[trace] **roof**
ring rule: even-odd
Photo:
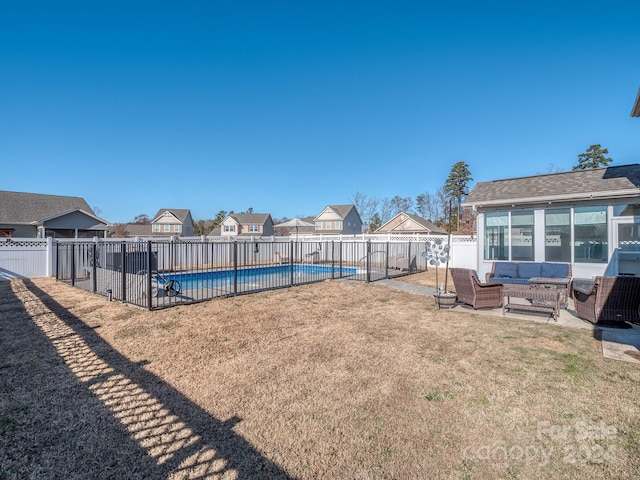
[[[640,196],[640,163],[595,169],[583,170],[483,182],[479,182],[468,195],[462,205],[484,207],[511,204],[519,204],[584,200],[602,198],[615,198],[636,197]]]
[[[0,191],[0,222],[6,223],[27,224],[58,216],[61,214],[68,213],[79,210],[87,214],[97,218],[94,212],[83,198],[79,197],[64,196],[6,191]]]
[[[253,213],[251,214],[230,214],[229,217],[233,218],[237,223],[242,224],[255,224],[264,225],[270,217],[270,214],[266,213]]]
[[[175,216],[180,222],[184,223],[190,214],[190,209],[179,209],[163,208],[158,211],[151,221],[152,223],[158,220],[159,217],[166,212],[169,212]]]
[[[138,224],[128,223],[125,227],[126,232],[130,236],[150,236],[152,228],[150,224]]]
[[[357,214],[358,213],[354,205],[351,204],[347,205],[329,205],[323,209],[323,210],[318,216],[314,217],[317,218],[327,209],[331,209],[339,216],[343,219],[347,217],[351,210],[355,210]],[[359,218],[359,213],[358,216]]]
[[[447,232],[438,227],[428,220],[416,215],[404,212],[400,212],[390,220],[375,231],[377,232],[395,232],[400,233],[404,232],[415,233],[424,232],[429,233],[446,234]],[[403,228],[403,224],[407,224],[410,220],[415,224],[419,225],[423,229],[409,228]]]
[[[634,117],[640,117],[640,88],[639,90],[636,99],[635,103],[631,112],[631,116]]]

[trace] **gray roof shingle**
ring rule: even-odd
[[[556,201],[595,198],[606,198],[628,196],[640,196],[640,164],[625,165],[587,170],[582,170],[482,182],[476,185],[463,202],[463,206],[483,206],[533,203],[547,201]]]
[[[70,211],[81,210],[91,215],[95,216],[95,214],[84,199],[79,197],[63,196],[29,193],[5,191],[0,191],[0,221],[7,223],[19,223],[26,224],[55,216]]]

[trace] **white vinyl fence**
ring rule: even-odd
[[[8,238],[0,240],[0,280],[8,280],[20,278],[33,278],[54,276],[56,263],[56,242],[64,243],[88,240],[60,239]],[[416,250],[412,254],[419,256],[424,248],[424,242],[437,236],[415,235],[353,235],[349,236],[341,235],[327,236],[300,235],[298,241],[305,244],[323,242],[360,242],[368,240],[376,244],[384,242],[415,242]],[[476,269],[478,264],[477,259],[477,238],[470,236],[452,235],[450,240],[451,244],[451,257],[449,267],[471,268]],[[214,243],[233,242],[234,238],[208,237],[194,237],[186,238],[173,238],[176,243],[202,242],[202,241]],[[260,243],[272,241],[276,243],[286,242],[293,239],[286,237],[272,237],[268,238],[259,238]],[[93,242],[107,242],[140,241],[140,239],[102,239],[95,238]],[[249,243],[254,239],[246,238],[237,239],[243,243]],[[254,250],[248,249],[249,255],[254,255]],[[443,241],[447,240],[447,236],[442,236]],[[358,252],[364,257],[365,252]]]

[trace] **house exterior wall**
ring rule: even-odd
[[[15,229],[11,234],[12,237],[21,238],[37,238],[38,228],[34,225],[13,224],[9,223],[0,223],[0,229]]]
[[[331,208],[327,207],[322,213],[315,218],[316,227],[315,229],[316,233],[331,234],[344,234],[348,235],[353,234],[362,234],[362,222],[355,208],[350,210],[347,215],[343,218]],[[339,222],[340,228],[336,228],[336,222]]]
[[[165,211],[162,215],[153,221],[150,228],[150,234],[155,236],[159,235],[172,236],[192,236],[194,232],[194,223],[190,214],[187,215],[184,222],[177,218],[174,214],[169,211]]]
[[[233,218],[229,217],[223,221],[221,225],[221,236],[226,237],[232,236],[236,236],[240,234],[240,226]]]

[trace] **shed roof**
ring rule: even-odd
[[[630,164],[596,169],[582,170],[482,182],[477,184],[463,202],[463,206],[478,206],[482,207],[512,204],[527,204],[551,201],[587,200],[597,198],[609,198],[640,197],[640,164]]]

